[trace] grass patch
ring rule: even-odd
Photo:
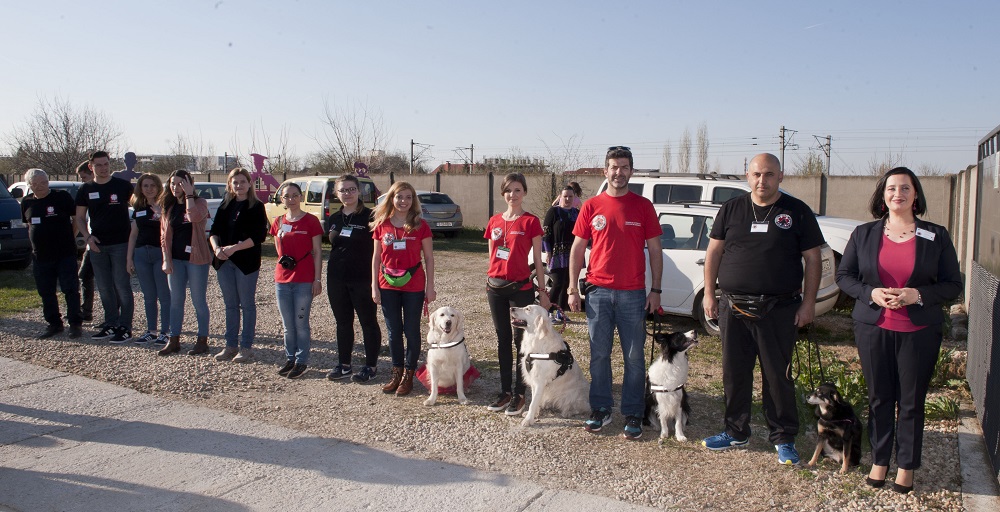
[[[488,245],[487,241],[483,236],[483,230],[476,228],[465,228],[460,231],[452,238],[437,236],[434,239],[435,250],[474,253],[480,253],[485,254],[488,250]]]
[[[37,291],[32,273],[30,269],[18,270],[0,270],[0,317],[7,317],[41,307],[41,300]]]

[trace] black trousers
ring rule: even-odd
[[[520,348],[524,330],[519,329],[513,329],[511,324],[510,307],[523,307],[534,303],[534,290],[530,289],[517,291],[509,295],[502,295],[492,290],[487,287],[487,298],[498,339],[497,349],[501,380],[501,391],[523,395],[525,391],[525,386],[522,375]],[[513,355],[516,354],[516,364]]]
[[[371,281],[346,282],[339,279],[331,279],[328,271],[327,286],[327,294],[336,323],[339,364],[350,366],[355,342],[354,322],[356,313],[361,327],[365,352],[365,366],[376,367],[382,340],[382,334],[377,319],[377,307],[372,299]]]
[[[874,325],[855,322],[855,338],[861,364],[868,388],[869,406],[868,429],[873,452],[872,460],[874,464],[888,467],[895,442],[897,466],[901,469],[914,470],[920,467],[926,395],[934,370],[942,340],[942,328],[939,323],[914,332],[898,332],[886,330]]]
[[[557,305],[567,311],[569,311],[567,290],[569,287],[569,268],[552,269],[550,275],[552,285],[550,291],[549,298],[551,303]]]
[[[723,296],[719,305],[719,319],[722,341],[722,359],[725,400],[725,429],[729,435],[739,440],[748,439],[751,434],[750,422],[753,387],[753,369],[758,358],[760,363],[762,379],[762,398],[764,414],[770,431],[769,439],[774,445],[792,442],[799,431],[799,424],[794,383],[791,377],[790,365],[795,344],[797,328],[794,324],[794,318],[801,301],[794,301],[775,307],[762,319],[755,321],[744,320],[733,316],[727,299]]]
[[[93,268],[90,259],[90,251],[86,250],[83,254],[78,274],[82,285],[82,303],[81,307],[83,315],[88,317],[92,316],[93,310],[95,290],[94,275]]]
[[[76,271],[76,256],[69,256],[53,261],[33,261],[33,272],[38,293],[42,300],[43,316],[48,325],[63,326],[56,286],[63,292],[67,306],[67,313],[66,318],[70,325],[80,326],[82,322],[79,287]]]

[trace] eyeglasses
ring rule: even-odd
[[[624,151],[631,152],[631,148],[626,146],[612,146],[607,149],[608,153],[615,151]]]
[[[349,187],[351,188],[346,188],[338,189],[338,192],[342,194],[353,194],[358,192],[359,191],[357,187]]]
[[[281,195],[282,199],[289,200],[297,199],[301,198],[301,194],[296,193],[296,194],[285,195]]]

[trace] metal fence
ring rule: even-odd
[[[978,418],[982,427],[983,435],[989,456],[995,470],[1000,467],[1000,395],[1000,315],[1000,296],[998,296],[998,278],[974,261],[969,276],[971,280],[971,296],[969,300],[968,360],[966,376],[971,389]]]

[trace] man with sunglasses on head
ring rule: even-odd
[[[623,435],[628,440],[639,440],[645,404],[644,320],[647,312],[656,311],[660,305],[662,265],[660,237],[661,231],[654,207],[648,199],[629,191],[628,184],[633,172],[633,157],[629,147],[615,146],[608,149],[604,174],[608,182],[607,190],[583,203],[573,231],[576,238],[570,251],[568,303],[572,311],[581,311],[580,291],[577,287],[588,243],[593,242],[586,274],[586,308],[591,354],[590,371],[592,380],[590,390],[591,416],[584,426],[587,431],[596,433],[611,422],[611,411],[614,404],[612,392],[611,353],[616,326],[621,341],[624,363],[624,372],[620,412],[627,417]],[[648,249],[652,288],[648,294],[645,289],[646,255],[643,248]]]

